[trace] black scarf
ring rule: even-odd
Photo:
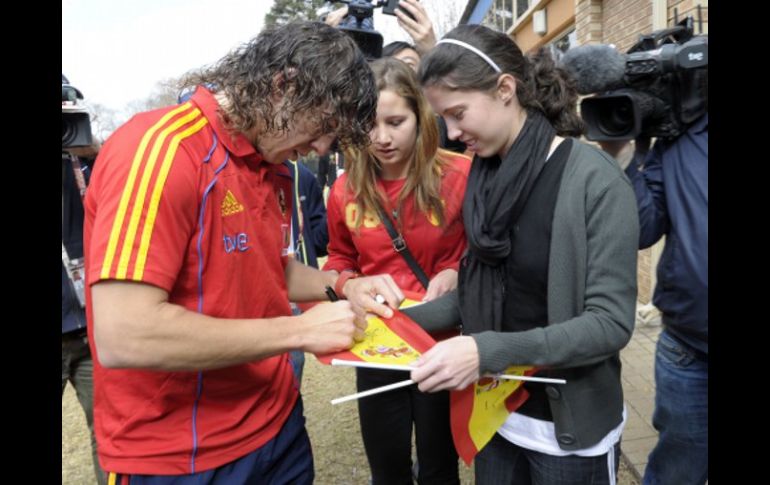
[[[461,262],[458,279],[458,295],[464,335],[488,330],[501,331],[503,318],[502,312],[505,294],[505,262],[510,254],[512,228],[521,213],[537,177],[543,168],[556,132],[544,116],[536,111],[530,111],[520,132],[503,160],[498,155],[488,158],[474,157],[463,204],[463,217],[468,243],[468,250]]]

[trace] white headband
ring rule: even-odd
[[[501,70],[495,62],[480,50],[473,46],[462,41],[451,39],[443,39],[438,42],[437,41],[437,45],[443,43],[449,43],[457,45],[469,50],[473,52],[486,61],[497,73],[501,73]]]

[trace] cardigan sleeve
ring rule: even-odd
[[[628,343],[633,332],[636,295],[636,268],[639,227],[635,196],[628,180],[619,173],[594,196],[588,191],[585,210],[585,287],[580,312],[564,321],[552,322],[546,326],[520,332],[484,332],[473,335],[479,348],[481,372],[499,372],[511,365],[530,365],[561,368],[584,366],[599,362],[616,353]],[[561,284],[574,292],[578,286],[574,280],[581,278],[580,271],[564,271],[564,282],[552,282],[549,275],[549,287],[553,284]]]
[[[457,290],[453,290],[438,298],[417,306],[407,308],[401,311],[413,320],[428,333],[434,333],[443,332],[456,329],[461,323],[458,303]]]

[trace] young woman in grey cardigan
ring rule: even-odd
[[[460,265],[458,291],[408,312],[428,330],[439,330],[461,320],[464,335],[440,342],[422,356],[411,376],[424,392],[465,388],[486,373],[500,372],[512,365],[532,365],[543,369],[539,375],[566,379],[567,385],[525,384],[531,396],[506,422],[475,458],[476,483],[614,484],[624,417],[619,352],[631,338],[634,322],[638,220],[633,189],[617,164],[610,156],[571,137],[581,134],[583,126],[575,111],[577,97],[572,80],[556,66],[546,50],[526,59],[510,37],[481,26],[462,25],[452,30],[422,61],[419,76],[432,107],[446,119],[449,137],[464,142],[475,154],[462,211],[470,246]]]

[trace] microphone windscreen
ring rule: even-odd
[[[562,57],[560,62],[563,67],[570,72],[577,82],[577,89],[580,94],[590,94],[622,87],[625,70],[625,56],[609,45],[584,45],[568,50]]]

